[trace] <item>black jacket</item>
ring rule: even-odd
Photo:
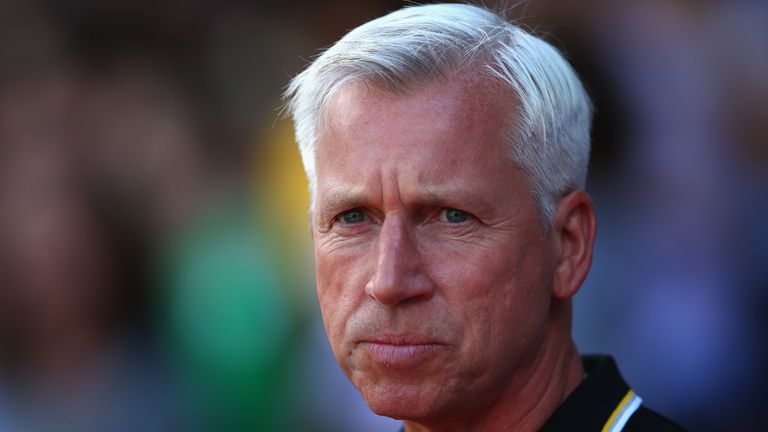
[[[642,405],[642,401],[629,387],[620,374],[614,360],[608,356],[582,356],[583,362],[587,376],[562,403],[540,430],[542,432],[575,431],[646,432],[679,432],[683,429],[655,412]]]

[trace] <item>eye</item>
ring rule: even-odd
[[[344,212],[340,214],[337,218],[344,223],[349,224],[354,224],[358,223],[363,222],[366,218],[364,211],[358,208],[356,208]]]
[[[467,221],[471,216],[467,213],[457,209],[451,208],[446,208],[441,211],[441,219],[449,223],[456,224],[462,223]]]

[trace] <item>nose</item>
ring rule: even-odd
[[[431,298],[435,291],[435,286],[432,280],[424,270],[424,262],[412,235],[407,226],[400,216],[392,216],[386,218],[383,223],[377,240],[376,251],[376,261],[374,273],[366,286],[366,293],[381,304],[392,306],[411,300],[425,300]]]

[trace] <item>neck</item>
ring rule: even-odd
[[[480,431],[484,432],[507,431],[535,431],[540,428],[568,395],[573,391],[583,378],[584,374],[583,367],[575,345],[571,337],[571,306],[569,301],[552,303],[552,318],[544,342],[537,353],[525,365],[521,365],[515,373],[517,377],[499,397],[487,404],[484,411],[475,413],[469,418],[462,421],[455,419],[437,424],[421,424],[406,420],[404,424],[406,432],[438,431],[451,432],[463,432]]]

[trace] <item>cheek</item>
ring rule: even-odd
[[[364,298],[365,294],[366,273],[364,263],[360,255],[347,253],[332,253],[328,254],[321,250],[316,250],[315,254],[316,266],[316,278],[318,299],[326,332],[335,352],[344,342],[346,325],[352,315]]]
[[[509,250],[496,246],[488,248],[477,247],[459,257],[447,253],[435,259],[435,267],[439,275],[446,299],[454,314],[463,322],[468,337],[464,342],[467,355],[477,362],[490,365],[496,361],[508,361],[510,355],[520,355],[536,345],[546,326],[550,294],[540,258],[541,248],[526,248],[527,253],[498,254],[497,250]],[[517,250],[524,249],[517,245]]]

